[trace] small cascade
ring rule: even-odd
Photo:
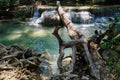
[[[73,23],[82,24],[88,24],[93,23],[94,17],[90,12],[86,11],[81,11],[79,12],[72,12],[71,17],[71,19]]]
[[[112,17],[97,17],[95,21],[97,23],[106,23],[114,20],[114,18]]]
[[[34,10],[33,19],[38,19],[40,15],[38,10],[35,6]]]
[[[103,25],[103,26],[108,22],[114,19],[111,18],[109,17],[104,16],[106,17],[103,16],[102,9],[101,10],[101,16],[97,16],[91,12],[91,13],[88,11],[82,11],[84,10],[76,12],[71,10],[72,9],[67,9],[65,13],[66,16],[75,24],[79,24],[79,28],[80,27],[82,26],[83,28],[88,27],[90,27],[92,25],[99,26]],[[61,24],[59,15],[58,14],[56,10],[55,9],[51,9],[43,10],[41,14],[39,12],[37,8],[34,8],[34,12],[31,22],[29,22],[29,25],[38,26],[40,26],[40,24],[48,26],[54,26],[59,25]]]
[[[37,26],[38,27],[39,26],[38,21],[38,20],[40,16],[39,12],[36,6],[34,9],[34,11],[33,16],[30,22],[27,23],[31,26]]]

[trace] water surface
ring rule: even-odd
[[[42,52],[46,50],[52,54],[58,54],[59,49],[58,49],[59,47],[58,42],[56,38],[52,33],[54,31],[55,27],[53,26],[45,26],[41,25],[37,26],[32,26],[28,24],[16,24],[12,22],[1,22],[0,25],[0,43],[2,43],[7,46],[10,45],[15,44],[23,46],[30,48],[35,51],[40,52]],[[94,35],[94,31],[97,30],[103,30],[107,28],[108,27],[104,27],[94,23],[95,24],[74,24],[74,26],[86,36],[86,37]],[[62,37],[63,40],[67,41],[71,40],[70,39],[67,33],[66,28],[61,28],[59,32],[61,37]]]

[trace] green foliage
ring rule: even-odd
[[[25,19],[27,17],[31,17],[32,15],[32,11],[31,13],[32,9],[31,7],[27,7],[26,9],[16,11],[14,14],[15,19],[16,18]],[[29,14],[29,15],[28,16],[28,14]]]
[[[108,65],[111,70],[114,69],[115,70],[115,74],[118,75],[120,75],[120,70],[119,57],[118,53],[114,51],[113,51],[109,54],[109,58],[107,62]]]
[[[0,0],[0,9],[4,9],[16,6],[21,5],[27,5],[32,4],[32,0]]]
[[[102,47],[100,48],[107,49],[115,49],[120,51],[120,33],[118,34],[110,40],[103,42],[100,46]]]
[[[116,72],[117,75],[120,75],[120,64],[115,64]]]
[[[104,41],[103,39],[103,43],[101,43],[100,47],[104,49],[115,49],[119,51],[120,51],[120,30],[117,28],[115,27],[119,25],[116,25],[120,23],[120,15],[118,15],[115,19],[111,25],[108,26],[113,29],[109,31],[106,36],[107,37]]]
[[[100,48],[104,49],[105,51],[106,49],[110,52],[106,52],[107,55],[108,53],[107,57],[108,59],[106,61],[108,65],[108,67],[112,70],[114,70],[114,73],[119,76],[120,76],[120,66],[119,55],[118,51],[120,51],[120,30],[117,28],[120,28],[120,27],[116,28],[115,26],[113,29],[113,32],[112,33],[108,33],[105,40],[102,40],[104,41],[100,44]],[[109,26],[112,27],[114,25],[117,24],[120,24],[120,17],[118,16],[114,22],[113,21],[113,25],[112,24]],[[115,25],[117,26],[119,25]],[[109,51],[110,50],[112,51]]]
[[[31,5],[36,1],[38,1],[36,0],[0,0],[0,9],[8,8],[8,7],[20,5]],[[92,5],[94,4],[92,3],[97,4],[93,2],[93,3],[90,2],[93,0],[59,0],[63,6],[74,6],[87,5]],[[53,5],[56,6],[56,2],[57,0],[39,0],[40,1],[42,2],[42,4],[52,5],[53,7]],[[116,3],[114,4],[119,4],[120,2],[119,0],[116,1],[118,2],[114,1],[112,1]],[[110,4],[108,0],[106,0],[106,3]],[[94,1],[97,2],[98,4],[102,2],[98,1]]]
[[[20,0],[0,0],[0,9],[2,9],[14,6],[19,5]]]
[[[120,0],[105,0],[106,2],[106,4],[119,4],[120,2]]]

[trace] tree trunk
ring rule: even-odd
[[[74,66],[73,66],[75,62],[76,57],[75,59],[75,55],[76,53],[80,53],[80,48],[83,48],[85,52],[85,54],[89,62],[89,65],[92,73],[95,77],[99,79],[99,75],[93,62],[88,48],[88,42],[86,38],[85,37],[81,32],[77,31],[77,29],[75,29],[74,25],[72,23],[68,18],[69,17],[66,17],[65,13],[62,8],[59,1],[57,3],[58,13],[62,21],[67,29],[69,35],[72,40],[80,40],[79,44],[78,42],[77,45],[75,43],[74,46],[72,46],[73,53],[71,54],[73,55],[72,58],[72,65],[71,63],[72,70],[73,72]],[[58,60],[58,64],[62,64],[62,60],[64,55],[63,56],[64,52],[64,49],[61,51],[60,52],[60,56]],[[58,65],[59,68],[63,67],[61,66],[63,65]],[[63,48],[67,47],[64,45],[65,47]]]

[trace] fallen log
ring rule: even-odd
[[[58,66],[60,70],[61,73],[62,71],[62,60],[64,56],[64,49],[70,47],[72,48],[72,59],[71,68],[71,72],[73,72],[74,68],[75,61],[76,59],[75,55],[78,51],[80,53],[79,49],[82,48],[84,49],[86,56],[89,62],[89,65],[91,69],[91,71],[93,75],[94,76],[99,79],[99,75],[100,76],[97,71],[95,66],[92,60],[92,58],[90,54],[90,52],[88,48],[88,42],[84,35],[80,32],[75,29],[74,25],[72,23],[65,14],[65,13],[62,8],[59,1],[57,1],[57,5],[58,13],[62,21],[67,29],[68,33],[70,37],[73,41],[68,42],[64,42],[60,37],[58,33],[58,30],[60,29],[55,30],[54,33],[54,34],[57,38],[59,42],[60,51],[59,49],[59,51],[60,55],[57,64],[58,62]]]
[[[104,78],[104,76],[101,77],[102,74],[104,74],[103,68],[104,70],[105,63],[101,56],[98,52],[99,48],[100,50],[99,46],[101,43],[101,42],[105,36],[109,34],[114,33],[113,31],[114,27],[115,29],[116,23],[118,20],[116,17],[113,23],[112,23],[106,31],[102,33],[101,30],[99,33],[96,29],[95,33],[96,34],[91,37],[87,38],[81,33],[81,32],[76,29],[72,23],[65,14],[65,13],[59,1],[57,1],[57,10],[59,15],[61,19],[61,20],[65,26],[69,35],[69,36],[71,39],[71,41],[67,41],[67,42],[62,40],[62,39],[59,35],[58,30],[59,32],[60,27],[58,27],[54,30],[53,35],[56,35],[54,36],[58,39],[59,45],[59,52],[60,54],[57,62],[58,66],[59,69],[61,74],[62,74],[66,73],[67,75],[71,73],[72,72],[74,73],[76,65],[76,64],[77,63],[83,63],[84,65],[84,61],[89,62],[89,64],[85,65],[89,67],[91,71],[90,72],[91,75],[96,78],[99,79],[99,80]],[[72,59],[70,71],[66,72],[63,71],[62,66],[62,62],[64,55],[64,50],[67,48],[72,48]],[[78,57],[80,62],[75,62],[78,61],[78,59],[77,61]],[[81,59],[80,58],[84,59],[81,61],[80,61]],[[78,66],[80,67],[82,65],[77,65]]]
[[[53,35],[58,39],[59,43],[59,47],[60,49],[59,50],[60,54],[57,64],[58,62],[58,67],[59,67],[61,74],[63,72],[62,67],[62,62],[64,55],[64,49],[67,48],[71,47],[72,49],[72,58],[71,71],[69,72],[73,72],[75,61],[76,47],[75,46],[80,43],[84,43],[83,40],[79,39],[81,40],[74,40],[67,42],[63,41],[60,36],[59,37],[58,30],[61,28],[59,27],[58,27],[54,30]]]

